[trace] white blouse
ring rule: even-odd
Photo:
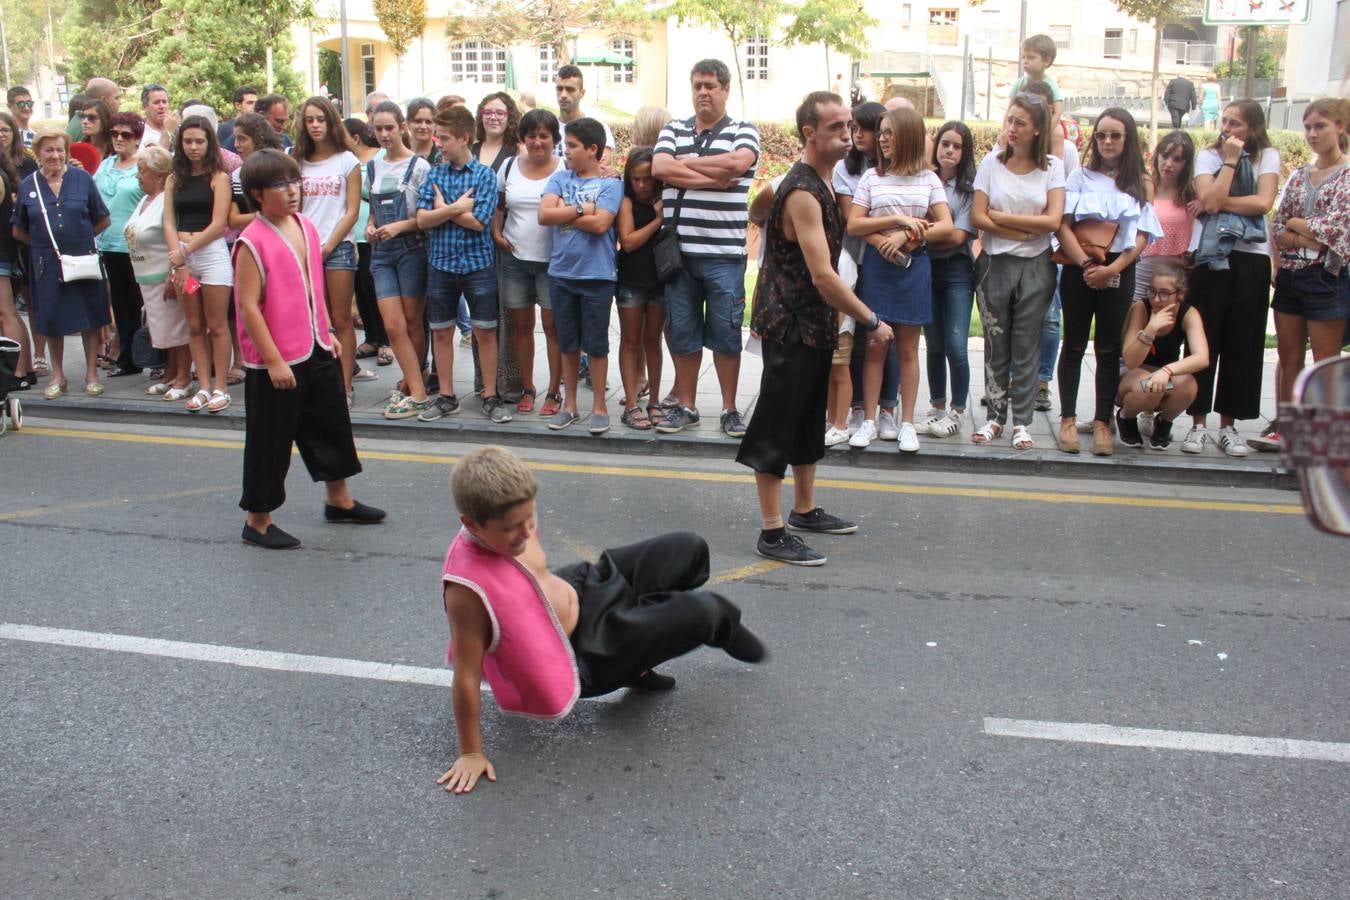
[[[128,219],[123,228],[136,281],[142,284],[156,284],[166,280],[170,269],[170,252],[163,230],[164,191],[152,197],[143,197]]]
[[[1146,233],[1149,245],[1162,238],[1164,231],[1151,203],[1141,203],[1130,195],[1120,190],[1112,178],[1100,172],[1081,167],[1071,174],[1066,180],[1065,214],[1074,216],[1074,221],[1099,220],[1114,222],[1120,225],[1108,252],[1120,253],[1134,247],[1139,232]]]

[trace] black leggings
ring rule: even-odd
[[[124,370],[136,370],[132,350],[134,334],[141,326],[142,297],[128,253],[106,251],[101,254],[107,278],[113,316],[118,336],[117,366]]]
[[[1118,288],[1093,289],[1086,284],[1081,267],[1064,265],[1060,282],[1063,340],[1057,371],[1062,417],[1075,417],[1082,362],[1091,332],[1096,363],[1094,420],[1110,423],[1113,415],[1115,398],[1120,379],[1121,331],[1135,289],[1135,265],[1131,264],[1121,275]],[[1120,254],[1108,254],[1107,264],[1113,263]],[[1091,329],[1095,317],[1095,333]]]
[[[709,577],[709,549],[703,538],[691,533],[672,533],[603,552],[596,563],[582,562],[558,570],[557,574],[578,590],[579,618],[571,639],[578,666],[583,696],[599,696],[630,684],[641,673],[703,645],[726,647],[739,629],[740,610],[719,594],[697,590]]]
[[[371,268],[372,249],[369,243],[359,242],[356,244],[358,255],[358,267],[355,279],[355,296],[357,309],[363,323],[364,341],[378,347],[389,346],[389,339],[379,310]]]

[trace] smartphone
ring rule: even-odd
[[[1141,389],[1147,392],[1150,381],[1149,377],[1140,380]],[[1174,388],[1174,384],[1170,379],[1165,388],[1165,392],[1171,392]]]

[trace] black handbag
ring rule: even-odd
[[[137,368],[146,369],[160,368],[166,364],[167,358],[165,351],[154,347],[148,327],[143,324],[134,334],[132,340],[132,351],[133,363]]]
[[[677,192],[675,211],[671,224],[662,228],[654,240],[653,255],[658,280],[662,285],[673,283],[679,276],[683,268],[683,261],[678,238],[678,227],[682,205],[687,190],[681,189]],[[697,155],[702,156],[707,148],[731,120],[729,116],[724,116],[718,123],[694,139]]]

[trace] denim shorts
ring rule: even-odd
[[[428,265],[427,272],[427,315],[431,330],[436,331],[455,327],[461,293],[467,299],[472,327],[476,329],[496,329],[498,317],[498,295],[497,280],[493,265],[473,272],[460,274],[445,272]]]
[[[17,275],[17,271],[13,270],[9,262],[0,260],[0,278],[8,278]]]
[[[742,327],[745,303],[744,279],[747,261],[743,256],[703,258],[685,256],[680,276],[664,290],[669,324],[668,343],[672,356],[698,353],[705,347],[716,353],[739,356],[742,346]]]
[[[617,289],[616,298],[619,308],[636,308],[651,304],[664,304],[664,294],[661,288],[651,289],[633,289],[619,285]]]
[[[424,247],[372,253],[371,270],[377,300],[405,297],[422,299],[426,293],[428,269]]]
[[[350,241],[344,241],[335,247],[324,260],[324,270],[342,270],[357,271],[358,265],[355,244]]]
[[[1298,270],[1278,269],[1276,276],[1274,298],[1272,306],[1276,312],[1299,316],[1309,321],[1333,320],[1350,317],[1350,275],[1344,267],[1338,276],[1333,276],[1320,264],[1314,264]]]
[[[510,310],[525,309],[537,303],[543,309],[551,309],[549,290],[548,263],[519,259],[504,251],[500,256],[500,300],[503,307]]]
[[[590,356],[605,357],[609,352],[610,305],[614,295],[614,281],[605,279],[569,279],[550,276],[549,281],[551,300],[560,351],[564,353],[585,352]]]

